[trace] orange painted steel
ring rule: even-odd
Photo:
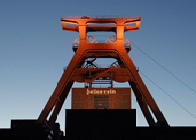
[[[99,79],[99,77],[109,77],[113,80],[119,82],[128,82],[132,88],[142,111],[148,122],[149,126],[169,126],[164,116],[158,107],[155,101],[152,97],[146,86],[143,82],[134,64],[128,54],[125,48],[124,39],[124,32],[127,32],[139,30],[141,19],[139,16],[126,16],[110,17],[84,16],[67,16],[61,18],[62,29],[66,31],[79,32],[79,39],[80,40],[76,41],[78,45],[75,50],[75,54],[72,58],[68,66],[65,70],[52,95],[49,99],[45,107],[42,111],[38,119],[37,123],[45,123],[48,132],[52,128],[55,122],[60,111],[64,101],[67,97],[74,81],[81,82],[86,82],[90,84],[95,80]],[[102,68],[83,68],[84,64],[88,58],[115,58],[119,64],[118,67]],[[87,32],[115,32],[116,36],[115,41],[107,42],[103,43],[95,42],[89,42],[87,38]],[[53,109],[52,115],[49,119],[49,123],[46,123],[46,120],[49,114]],[[157,121],[156,123],[152,116],[152,112],[155,116]],[[109,26],[102,26],[106,24]]]

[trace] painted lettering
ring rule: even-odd
[[[91,94],[116,94],[116,90],[110,89],[106,90],[102,90],[94,89],[91,90],[87,88],[86,94],[88,95]]]

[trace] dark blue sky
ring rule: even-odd
[[[196,95],[196,76],[195,72],[196,68],[196,40],[196,1],[192,0],[185,1],[183,0],[171,0],[159,1],[155,0],[147,1],[143,0],[132,1],[128,0],[124,1],[120,0],[79,1],[54,1],[50,0],[44,1],[9,0],[0,2],[0,96],[0,121],[0,128],[10,128],[10,119],[37,119],[41,111],[52,94],[63,72],[63,68],[68,65],[74,53],[72,51],[72,43],[78,37],[78,33],[70,32],[66,32],[62,30],[60,21],[62,15],[141,15],[141,25],[139,31],[125,33],[125,37],[129,39],[132,43],[132,50],[129,54],[135,64],[140,70],[144,74],[163,89],[181,105],[196,117],[195,103]],[[167,95],[148,80],[145,76],[141,75],[142,78],[170,125],[175,126],[179,125],[184,126],[196,125],[196,118],[192,116],[183,109]],[[71,95],[70,93],[62,108],[57,120],[61,124],[61,128],[64,132],[64,109],[71,107]],[[137,126],[147,125],[133,94],[132,99],[132,107],[137,109]],[[136,48],[137,47],[159,63],[194,90],[192,91]],[[115,87],[123,86],[128,87],[127,83],[121,84],[115,83]],[[75,83],[73,87],[83,87],[84,84]],[[101,61],[98,63],[110,64],[110,61]]]

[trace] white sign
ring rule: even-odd
[[[86,95],[87,93],[87,95],[92,94],[116,94],[116,90],[108,89],[101,90],[95,89],[89,90],[91,89],[87,89]]]

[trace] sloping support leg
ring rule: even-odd
[[[55,123],[58,113],[59,113],[65,99],[68,95],[69,92],[71,88],[73,83],[72,79],[72,75],[75,69],[76,68],[77,68],[80,63],[81,57],[82,56],[78,55],[75,54],[72,58],[72,59],[69,65],[65,71],[64,69],[64,72],[61,78],[57,84],[57,85],[52,95],[49,99],[45,107],[42,111],[39,117],[38,118],[37,123],[45,123],[46,127],[47,125],[48,130],[52,128]],[[47,124],[46,120],[50,112],[54,107],[53,113],[49,120],[49,123]]]
[[[135,93],[137,99],[138,98],[139,103],[139,104],[143,104],[141,103],[147,104],[140,108],[146,108],[142,111],[147,111],[144,113],[147,117],[149,119],[148,122],[149,123],[153,125],[153,122],[151,118],[151,115],[147,108],[149,107],[152,113],[154,113],[155,116],[157,120],[157,124],[156,122],[155,126],[168,126],[168,124],[165,118],[162,113],[159,109],[155,101],[152,97],[150,93],[145,85],[142,80],[138,72],[137,70],[136,72],[136,68],[131,59],[132,58],[129,58],[128,54],[124,54],[126,55],[119,55],[121,56],[121,60],[128,69],[130,74],[131,80],[132,81],[128,83],[132,86],[132,87]],[[140,100],[139,96],[142,97]],[[145,114],[150,114],[148,115]],[[144,107],[145,106],[147,107]]]
[[[135,83],[133,83],[130,81],[128,81],[129,85],[133,88],[132,89],[134,92],[136,99],[138,102],[143,114],[147,121],[150,127],[151,126],[155,126],[155,122],[148,108],[148,106],[145,99],[143,98],[138,90],[134,84]]]
[[[49,129],[52,129],[54,124],[55,124],[56,118],[57,120],[57,115],[58,115],[61,109],[65,99],[67,96],[73,84],[73,80],[72,82],[69,82],[65,88],[64,89],[64,90],[58,100],[55,107],[53,112],[52,115],[51,117],[50,115],[49,122]]]
[[[168,124],[164,116],[160,110],[159,110],[158,106],[155,101],[152,97],[146,86],[144,84],[140,76],[139,75],[138,71],[137,73],[138,74],[133,77],[137,80],[136,81],[134,84],[132,84],[135,89],[136,87],[143,98],[146,102],[146,105],[149,106],[149,109],[150,107],[152,114],[153,112],[157,120],[157,124],[156,122],[155,127],[156,125],[159,126],[168,126]]]

